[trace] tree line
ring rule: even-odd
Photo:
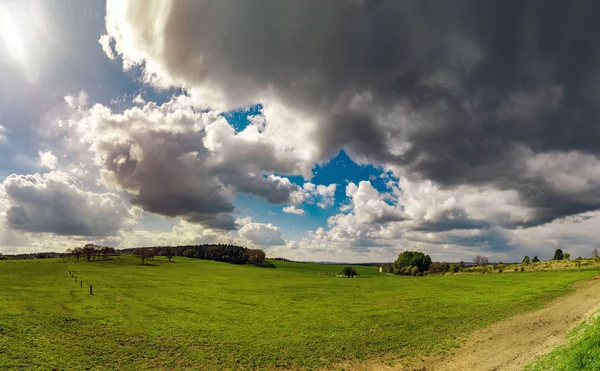
[[[171,260],[176,256],[223,262],[234,264],[244,264],[249,263],[257,266],[261,266],[266,258],[265,252],[261,249],[250,249],[241,246],[226,244],[205,244],[201,245],[166,246],[152,247],[145,247],[120,250],[121,251],[138,255],[143,261],[156,255],[164,256]]]
[[[393,263],[378,264],[382,272],[391,273],[398,275],[419,276],[444,273],[448,272],[452,273],[461,272],[468,269],[468,264],[462,261],[458,263],[437,262],[433,262],[430,256],[418,251],[403,251]],[[478,266],[484,268],[484,274],[489,263],[488,257],[481,255],[477,255],[469,266]],[[552,260],[569,260],[571,255],[562,251],[562,249],[556,249],[554,256]],[[525,255],[522,261],[524,265],[541,262],[537,255],[532,258]],[[600,253],[596,247],[592,252],[592,256],[595,260],[600,261]],[[498,268],[501,273],[504,262],[498,263],[493,263],[494,269]],[[576,259],[580,263],[583,258],[580,257]]]
[[[72,257],[78,261],[82,258],[88,261],[95,260],[108,260],[110,256],[118,255],[118,251],[114,247],[103,246],[92,244],[87,244],[83,247],[76,247],[72,249],[67,249],[66,253],[69,259]]]

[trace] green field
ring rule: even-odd
[[[536,308],[569,290],[569,284],[596,275],[597,271],[570,271],[415,277],[399,277],[378,273],[376,268],[357,266],[360,277],[353,279],[336,278],[323,273],[338,273],[342,266],[270,261],[268,267],[240,266],[194,259],[176,258],[172,264],[160,256],[143,267],[131,256],[122,256],[109,261],[69,262],[68,266],[84,284],[84,289],[70,277],[64,264],[56,260],[0,261],[0,369],[182,369],[237,369],[314,368],[334,365],[341,360],[374,358],[388,362],[439,352],[458,345],[457,339],[475,329],[511,315]],[[89,283],[93,284],[94,296],[89,295]]]
[[[573,370],[584,371],[595,371],[600,370],[600,318],[596,317],[589,321],[585,322],[580,325],[570,333],[568,343],[539,358],[525,367],[525,371],[569,371]]]

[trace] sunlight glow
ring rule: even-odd
[[[26,78],[31,82],[36,82],[39,76],[39,72],[35,65],[30,63],[22,37],[22,33],[18,26],[13,13],[6,9],[0,8],[0,55],[4,55],[6,56],[21,68]]]

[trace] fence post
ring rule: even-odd
[[[75,278],[75,282],[77,282],[77,275]]]
[[[83,281],[81,279],[80,284],[81,289],[82,287]]]
[[[92,290],[92,285],[88,286],[90,287],[90,295],[93,295]]]

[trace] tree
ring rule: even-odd
[[[528,265],[530,264],[530,257],[528,256],[524,256],[523,260],[522,261],[523,264]]]
[[[569,260],[571,256],[570,253],[564,253],[564,258],[565,260]]]
[[[162,255],[167,257],[170,263],[174,255],[174,250],[171,246],[167,246],[162,249]]]
[[[183,253],[182,255],[185,257],[192,258],[195,256],[195,251],[192,249],[186,249]]]
[[[248,249],[247,251],[249,264],[250,263],[257,266],[261,266],[266,258],[266,256],[265,252],[261,249]]]
[[[561,249],[557,249],[555,252],[553,260],[562,260],[564,259],[564,255]]]
[[[101,253],[103,257],[104,260],[107,260],[109,255],[111,254],[115,254],[116,252],[116,250],[114,248],[110,247],[102,247],[101,249]]]
[[[140,249],[136,249],[134,253],[139,257],[142,259],[142,265],[144,265],[145,259],[148,259],[153,257],[154,255],[154,249],[150,248],[138,248]]]
[[[540,261],[537,255],[533,257],[532,262],[535,263],[539,262]]]
[[[359,274],[357,272],[353,267],[347,266],[348,267],[344,267],[342,271],[342,274],[347,277],[353,277]]]
[[[476,266],[486,266],[488,263],[488,258],[484,256],[480,255],[477,255],[473,260]]]
[[[447,272],[454,273],[458,272],[460,268],[459,267],[456,263],[452,263],[449,268]]]
[[[412,274],[412,267],[417,267],[419,272],[423,272],[428,270],[432,262],[430,256],[425,254],[421,252],[413,251],[405,251],[400,253],[397,259],[394,263],[394,274],[403,274],[408,275]]]
[[[594,248],[592,254],[593,258],[597,260],[599,260],[600,258],[600,254],[597,248]]]
[[[433,262],[429,267],[429,272],[432,273],[445,273],[449,268],[449,264],[445,262]]]
[[[87,244],[83,247],[82,252],[83,254],[86,258],[88,262],[91,261],[92,254],[93,255],[94,255],[96,251],[96,246],[92,244]]]

